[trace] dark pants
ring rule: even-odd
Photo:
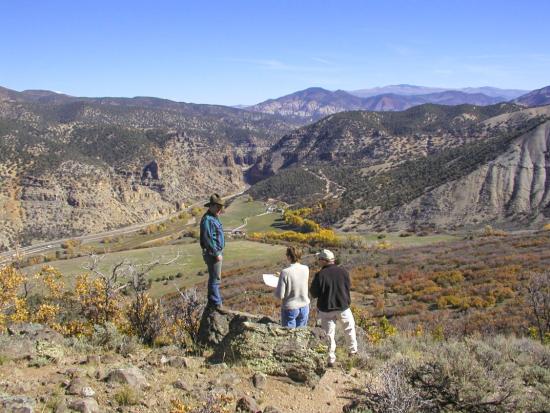
[[[209,278],[208,279],[208,304],[217,306],[222,304],[222,298],[220,292],[222,261],[217,261],[216,258],[208,254],[204,254],[203,257],[208,269]]]

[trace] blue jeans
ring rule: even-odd
[[[288,309],[282,308],[281,313],[281,323],[283,327],[295,328],[298,327],[304,327],[307,325],[309,313],[309,305],[296,309]]]
[[[216,306],[222,304],[222,298],[220,292],[222,261],[217,261],[216,258],[208,254],[204,254],[203,257],[208,269],[209,278],[208,279],[208,304]]]

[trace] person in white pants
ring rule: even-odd
[[[326,333],[329,340],[329,348],[328,363],[329,367],[333,366],[336,360],[336,343],[335,339],[336,325],[338,321],[342,323],[344,327],[349,354],[352,355],[357,353],[357,343],[354,318],[350,309],[351,301],[350,290],[351,284],[349,274],[345,269],[335,264],[335,257],[333,252],[325,249],[318,253],[317,256],[322,268],[315,276],[310,289],[310,293],[313,298],[317,298],[317,306],[322,328]]]
[[[349,308],[343,311],[336,310],[338,311],[325,312],[319,311],[319,317],[321,321],[321,327],[326,332],[329,339],[329,351],[328,362],[329,366],[335,365],[336,357],[335,351],[336,349],[336,341],[335,341],[336,325],[339,320],[344,327],[346,341],[348,348],[349,354],[352,355],[357,353],[357,345],[354,316]]]

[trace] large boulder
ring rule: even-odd
[[[244,413],[261,413],[261,409],[258,406],[257,402],[252,398],[248,396],[243,396],[237,401],[236,406],[236,411]]]
[[[13,396],[2,394],[0,394],[0,411],[6,413],[34,413],[34,400],[28,397],[24,396]]]
[[[84,399],[73,400],[69,405],[69,409],[82,413],[100,413],[100,409],[98,404],[96,400],[92,398],[82,398]]]
[[[11,360],[20,360],[24,359],[31,360],[38,357],[54,360],[59,360],[63,355],[63,349],[64,339],[61,334],[46,326],[41,324],[31,323],[20,323],[18,324],[13,324],[8,327],[8,334],[0,334],[0,353],[5,357]]]
[[[203,312],[199,328],[199,332],[198,339],[201,344],[212,346],[218,345],[229,332],[229,323],[236,313],[230,312],[226,312],[222,313],[211,307],[207,306]]]
[[[54,330],[42,324],[32,323],[20,323],[18,324],[13,324],[8,327],[8,333],[13,336],[24,338],[36,341],[44,341],[52,343],[61,344],[65,341],[62,335]]]
[[[199,329],[199,334],[198,339],[201,344],[213,347],[219,345],[230,331],[230,325],[234,318],[238,318],[241,320],[263,323],[275,323],[275,321],[267,317],[258,316],[248,313],[229,310],[220,311],[214,307],[207,306],[203,312]]]
[[[142,371],[136,367],[132,366],[131,367],[117,368],[111,371],[107,377],[107,381],[119,383],[128,385],[135,388],[149,388],[150,386],[144,375]]]
[[[302,328],[294,329],[284,328],[267,318],[260,318],[246,314],[229,311],[224,314],[219,314],[207,317],[215,323],[209,327],[205,325],[203,330],[212,332],[204,337],[216,339],[206,343],[213,345],[214,353],[210,361],[219,362],[235,363],[249,367],[256,371],[271,375],[288,377],[295,382],[304,384],[314,387],[318,382],[326,370],[326,354],[327,350],[325,333],[320,328]],[[221,341],[218,337],[225,333]],[[217,328],[223,325],[223,331]]]
[[[36,356],[36,343],[29,339],[16,337],[5,334],[0,334],[0,353],[4,358],[15,361],[24,359],[29,360]]]

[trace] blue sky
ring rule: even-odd
[[[14,89],[50,89],[80,96],[155,96],[190,102],[228,104],[250,104],[313,86],[349,90],[401,83],[443,87],[492,86],[507,88],[533,89],[550,85],[550,46],[548,28],[550,0],[508,0],[403,0],[325,1],[321,0],[163,1],[90,1],[51,1],[1,0],[0,5],[0,85]]]

